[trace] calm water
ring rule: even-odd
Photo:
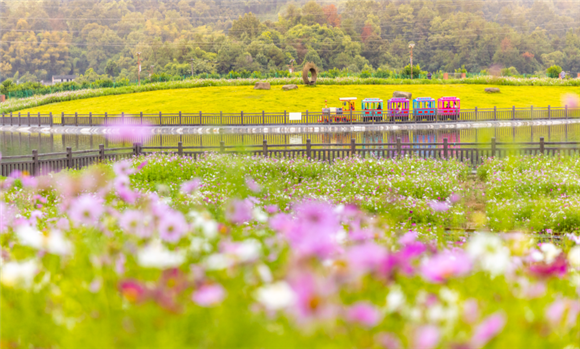
[[[265,138],[269,144],[303,144],[308,138],[313,143],[349,143],[352,137],[359,143],[385,143],[394,142],[400,137],[403,142],[423,143],[428,142],[443,142],[444,137],[455,143],[488,142],[494,136],[498,142],[522,142],[539,141],[540,137],[544,137],[545,141],[580,141],[580,124],[567,124],[564,125],[511,127],[468,129],[434,130],[367,131],[363,132],[319,133],[277,134],[218,134],[196,135],[158,135],[150,137],[148,141],[143,143],[147,146],[175,146],[181,141],[184,146],[218,146],[222,140],[226,145],[260,145]],[[131,146],[132,142],[115,142],[101,135],[72,135],[10,132],[0,132],[0,150],[4,156],[30,154],[33,149],[37,149],[41,153],[65,151],[68,146],[74,150],[97,149],[100,143],[108,147]]]

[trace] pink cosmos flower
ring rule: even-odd
[[[567,93],[562,95],[562,105],[572,109],[575,109],[580,107],[580,97],[576,94],[571,93]]]
[[[469,299],[464,302],[463,307],[463,317],[466,322],[470,324],[472,324],[476,322],[479,316],[479,309],[478,305],[477,300],[473,299]]]
[[[134,191],[130,188],[130,180],[128,176],[123,175],[121,176],[117,176],[114,180],[114,187],[116,191],[118,196],[123,200],[128,203],[133,204],[139,196],[139,193]]]
[[[401,341],[394,334],[385,332],[381,332],[376,336],[376,340],[383,348],[388,349],[401,349],[402,347]]]
[[[580,311],[580,302],[576,300],[566,299],[558,299],[551,304],[546,310],[545,315],[547,319],[552,325],[556,327],[564,325],[568,328],[572,327],[576,324],[576,320],[578,315]],[[563,318],[567,310],[567,315],[565,319]]]
[[[117,162],[113,164],[113,169],[116,175],[119,176],[128,176],[134,173],[134,171],[132,167],[132,161],[130,160],[123,160]]]
[[[310,273],[302,272],[291,278],[289,283],[295,295],[296,299],[295,305],[292,309],[300,320],[330,319],[334,317],[336,312],[334,307],[329,303],[328,298],[332,295],[335,290],[335,286],[330,280],[318,277]]]
[[[381,313],[375,306],[368,302],[361,302],[356,303],[352,306],[348,308],[346,317],[349,322],[357,323],[367,327],[373,327],[377,325],[381,319]]]
[[[152,129],[151,125],[149,123],[145,123],[145,121],[143,125],[124,125],[119,121],[114,124],[111,128],[111,133],[107,133],[107,137],[115,141],[145,142],[151,135]]]
[[[96,225],[98,222],[104,211],[104,208],[102,199],[93,196],[89,194],[83,194],[74,200],[71,204],[69,210],[69,216],[73,222],[78,225],[84,224],[89,225]]]
[[[127,210],[123,212],[119,221],[119,224],[122,229],[130,234],[135,235],[141,237],[147,237],[151,236],[152,232],[152,226],[150,217],[139,210]]]
[[[231,202],[226,211],[226,218],[231,222],[235,224],[241,224],[250,221],[252,218],[252,213],[253,205],[251,201],[247,199],[243,200],[235,200]]]
[[[414,243],[418,236],[418,232],[414,231],[410,231],[406,233],[401,237],[399,239],[399,244],[404,245]]]
[[[247,178],[246,180],[246,184],[248,188],[252,191],[256,193],[260,192],[262,188],[261,187],[256,181],[251,178]]]
[[[467,255],[460,250],[451,252],[449,251],[438,254],[426,261],[422,264],[421,271],[422,276],[427,280],[434,283],[441,283],[446,281],[452,277],[462,276],[468,274],[471,269],[471,261]]]
[[[13,206],[10,206],[5,203],[1,201],[0,202],[0,233],[5,231],[12,223],[15,217],[16,211]]]
[[[430,349],[434,348],[438,345],[441,336],[439,328],[433,325],[426,325],[416,329],[414,337],[414,344],[411,348],[418,349]]]
[[[372,242],[368,242],[361,245],[356,245],[352,247],[347,251],[346,256],[349,266],[356,274],[361,274],[378,270],[384,262],[388,254],[385,248]]]
[[[472,337],[470,341],[472,347],[476,348],[480,348],[484,346],[491,340],[500,333],[505,325],[506,321],[505,315],[499,313],[495,313],[484,319],[482,323],[477,326]]]
[[[188,228],[187,222],[181,213],[170,209],[164,214],[158,224],[158,228],[159,234],[162,240],[173,243],[179,241],[186,232]]]
[[[459,194],[453,193],[449,196],[449,200],[451,204],[454,204],[458,202],[461,198],[461,196]]]
[[[183,193],[190,194],[198,189],[201,183],[201,180],[197,178],[194,179],[183,183],[182,184],[180,188],[180,189]]]
[[[192,300],[197,304],[203,307],[208,307],[216,305],[222,302],[225,297],[225,291],[221,285],[217,284],[212,284],[208,285],[204,285],[195,291],[192,296]]]
[[[440,201],[436,200],[434,200],[430,202],[429,205],[432,210],[436,212],[444,212],[448,210],[449,210],[450,206],[445,202]]]
[[[270,214],[273,214],[279,211],[279,209],[277,205],[267,205],[264,207],[266,212]]]

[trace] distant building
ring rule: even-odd
[[[77,76],[75,75],[56,75],[52,76],[52,83],[68,82],[73,81],[75,80]]]

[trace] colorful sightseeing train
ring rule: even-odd
[[[394,121],[404,121],[408,120],[423,121],[450,120],[458,120],[460,115],[460,99],[456,97],[442,97],[436,100],[430,97],[423,97],[415,98],[412,102],[412,114],[410,107],[410,102],[407,98],[393,97],[387,101],[387,107],[385,110],[383,100],[379,98],[366,98],[362,100],[360,112],[355,111],[356,97],[344,97],[338,99],[343,103],[343,107],[334,108],[326,106],[322,109],[322,113],[319,122],[348,122],[355,121],[357,113],[361,115],[362,121],[369,122]]]

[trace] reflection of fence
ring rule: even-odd
[[[156,153],[174,153],[180,156],[188,156],[197,159],[210,152],[217,152],[227,154],[247,154],[257,156],[295,158],[306,158],[318,161],[328,161],[355,156],[365,158],[381,158],[390,159],[402,157],[412,157],[448,160],[453,159],[476,166],[488,157],[504,157],[508,155],[580,155],[580,142],[545,142],[543,136],[539,142],[499,143],[493,137],[490,143],[450,143],[446,137],[440,142],[427,143],[401,142],[401,138],[397,138],[396,142],[386,143],[356,143],[354,138],[348,143],[329,144],[311,143],[309,138],[305,144],[268,144],[265,139],[261,145],[252,145],[243,147],[227,146],[222,141],[219,146],[183,146],[182,141],[176,146],[146,146],[136,143],[131,147],[117,148],[106,148],[101,144],[97,150],[72,151],[69,146],[66,152],[38,154],[37,150],[32,150],[32,155],[3,157],[0,163],[0,175],[7,176],[14,171],[25,171],[33,175],[41,175],[66,169],[79,169],[100,162],[113,161],[138,155]]]
[[[470,121],[533,120],[567,119],[580,117],[580,108],[556,107],[536,108],[532,107],[528,108],[511,108],[463,109],[458,115],[450,116],[389,117],[385,115],[379,116],[373,116],[366,111],[358,112],[351,112],[341,115],[307,112],[301,113],[293,113],[292,119],[286,111],[279,113],[222,113],[183,113],[125,114],[78,114],[64,114],[18,113],[2,114],[1,125],[22,126],[52,126],[56,125],[67,126],[147,125],[168,126],[239,126],[280,125],[369,124],[404,123],[428,123]]]

